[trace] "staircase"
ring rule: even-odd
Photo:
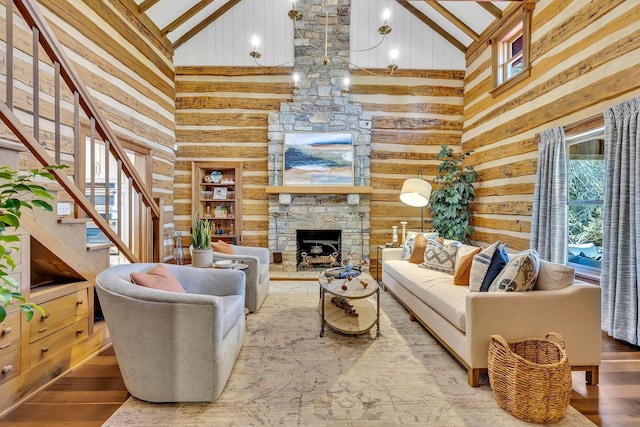
[[[64,169],[52,170],[56,182],[43,184],[55,198],[53,212],[23,210],[20,229],[15,232],[21,236],[19,262],[14,274],[21,287],[20,292],[29,300],[42,305],[47,314],[38,314],[28,323],[19,310],[11,311],[0,327],[0,417],[54,380],[110,344],[109,334],[103,322],[95,322],[101,316],[94,290],[95,276],[115,259],[119,262],[159,262],[163,248],[163,220],[160,207],[128,157],[120,141],[100,114],[98,108],[33,0],[6,0],[5,5],[6,29],[4,51],[0,50],[5,66],[5,83],[0,86],[0,117],[6,128],[0,130],[0,165],[26,169],[65,165]],[[99,147],[104,147],[105,176],[98,178],[93,167],[85,174],[86,159],[95,160]],[[26,26],[31,30],[33,42],[29,52],[14,46],[14,33],[24,32]],[[95,226],[105,235],[108,244],[87,245],[87,224]],[[32,77],[26,90],[24,76],[14,76],[14,69],[24,69],[25,55],[32,57]],[[51,96],[42,92],[40,81],[45,78],[55,82],[55,93]],[[114,203],[105,203],[98,209],[98,195],[114,192]],[[57,215],[57,202],[69,203],[71,207],[69,214]],[[90,129],[86,140],[81,129]]]

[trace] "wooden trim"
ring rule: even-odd
[[[502,11],[500,8],[489,2],[483,1],[476,1],[477,5],[478,4],[494,16],[495,18],[500,19],[502,18]]]
[[[279,194],[283,193],[300,194],[369,194],[373,193],[373,186],[267,186],[265,189],[265,193],[270,194]]]
[[[176,19],[169,23],[168,25],[161,29],[161,34],[164,36],[173,31],[183,24],[214,1],[215,0],[201,0]]]
[[[463,53],[466,53],[467,47],[455,38],[435,22],[425,15],[408,1],[404,0],[396,0],[397,4],[398,3],[406,9],[417,18],[432,29],[442,37]]]
[[[479,34],[467,25],[455,15],[436,1],[431,1],[433,2],[429,2],[429,6],[431,7],[446,18],[457,27],[457,28],[475,41],[479,41]]]
[[[141,3],[140,3],[138,7],[139,13],[143,13],[152,7],[160,1],[161,0],[145,0]]]
[[[217,66],[177,66],[175,69],[175,76],[177,80],[181,76],[186,76],[193,75],[197,76],[201,75],[212,76],[253,76],[276,75],[289,75],[293,72],[293,67],[245,67],[241,66],[237,67]]]
[[[565,136],[567,137],[579,134],[589,130],[596,129],[604,126],[604,114],[599,114],[597,115],[578,122],[568,125],[564,127],[565,131]]]
[[[240,0],[230,0],[222,6],[202,21],[195,26],[176,41],[173,44],[173,48],[174,50],[191,39],[193,37],[209,25],[214,22],[230,9],[240,2]]]

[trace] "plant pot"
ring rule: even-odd
[[[209,248],[210,249],[192,249],[192,266],[200,268],[208,268],[212,266],[213,262],[213,250]]]

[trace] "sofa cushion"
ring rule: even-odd
[[[458,329],[464,332],[466,328],[465,304],[468,293],[468,287],[452,286],[452,276],[442,272],[426,269],[402,260],[391,260],[385,262],[384,267],[385,273],[396,279],[410,292],[445,318]]]
[[[269,265],[267,264],[260,264],[259,267],[259,276],[258,283],[263,283],[266,279],[269,273]]]
[[[401,260],[409,260],[412,253],[415,240],[417,235],[420,234],[426,239],[435,239],[440,235],[436,232],[430,232],[426,233],[414,232],[413,231],[407,233],[401,256]]]
[[[427,245],[427,239],[421,234],[417,234],[414,242],[412,251],[408,261],[415,264],[421,264],[424,260],[424,255]]]
[[[427,245],[424,256],[424,261],[421,265],[421,267],[453,275],[455,266],[456,254],[461,244],[460,242],[453,242],[447,245],[442,245],[433,240],[427,240]]]
[[[495,243],[484,249],[479,253],[474,256],[471,267],[469,284],[470,288],[470,291],[480,291],[481,286],[489,268],[494,252],[499,249],[500,241]]]
[[[159,290],[172,292],[185,293],[185,291],[183,287],[176,277],[162,264],[158,264],[147,273],[135,272],[130,273],[130,278],[131,282],[138,285]]]
[[[506,244],[498,247],[500,248],[494,252],[489,267],[480,287],[480,292],[486,292],[496,277],[497,277],[507,264],[509,260],[509,257],[506,251]]]
[[[474,248],[473,250],[461,256],[458,261],[456,265],[453,280],[454,285],[464,286],[468,286],[469,284],[471,266],[473,259],[473,257],[481,251],[481,248]],[[458,251],[459,253],[462,249],[462,246]]]
[[[521,291],[527,291],[532,289],[535,284],[536,278],[538,274],[540,264],[538,255],[535,250],[531,249],[522,252],[518,254],[512,259],[508,263],[490,285],[488,291],[493,292],[500,291],[504,292]]]
[[[227,296],[223,296],[223,336],[225,336],[229,331],[237,322],[240,316],[244,316],[244,297],[241,295],[231,295]]]
[[[575,278],[575,270],[568,266],[549,262],[544,260],[540,260],[540,267],[534,290],[557,290],[562,289],[572,284]]]

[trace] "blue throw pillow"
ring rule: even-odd
[[[487,292],[489,288],[494,280],[501,272],[507,264],[509,260],[509,257],[506,251],[507,244],[503,244],[498,250],[496,250],[493,254],[490,265],[484,278],[482,284],[480,288],[480,292]]]

